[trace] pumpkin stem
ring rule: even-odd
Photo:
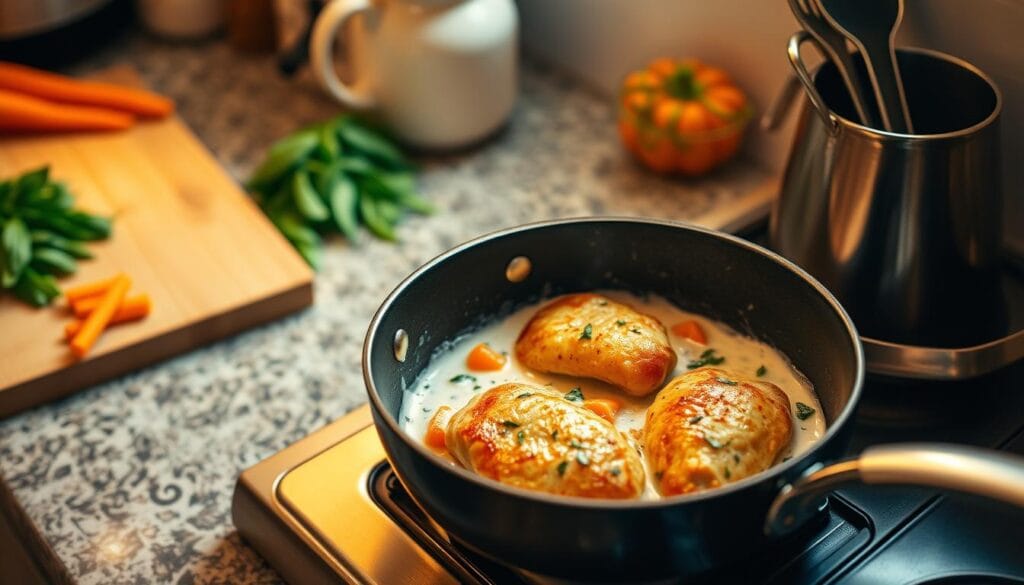
[[[665,88],[668,94],[678,99],[685,100],[695,100],[701,95],[701,89],[696,81],[693,68],[689,66],[680,66],[665,80]]]

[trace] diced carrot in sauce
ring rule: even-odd
[[[466,361],[468,369],[475,371],[494,371],[503,368],[507,360],[506,356],[496,351],[485,343],[480,343],[471,350],[467,357]]]
[[[677,324],[672,327],[672,332],[677,336],[688,339],[703,345],[707,343],[706,335],[704,331],[697,321],[693,320],[688,320]]]
[[[435,449],[446,449],[446,428],[452,413],[452,408],[448,406],[440,406],[437,411],[428,424],[425,440],[426,445]]]
[[[584,408],[613,423],[618,412],[621,409],[622,405],[619,401],[609,398],[585,399],[582,405]]]

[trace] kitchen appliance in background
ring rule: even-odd
[[[469,145],[495,132],[510,115],[517,93],[517,13],[512,0],[447,0],[439,2],[419,2],[415,0],[332,0],[317,17],[309,47],[313,70],[324,89],[344,106],[359,110],[372,110],[397,138],[417,148],[450,149]],[[347,39],[348,53],[353,56],[355,81],[349,84],[339,79],[334,60],[334,43],[345,23],[359,15],[361,27]]]
[[[133,0],[0,0],[0,60],[10,60],[40,66],[65,66],[71,61],[85,57],[88,53],[115,38],[133,18]]]
[[[732,72],[759,111],[764,111],[792,73],[780,48],[798,25],[784,0],[761,1],[725,0],[710,2],[667,0],[516,0],[520,11],[523,44],[526,53],[564,68],[611,97],[615,95],[624,74],[656,57],[666,55],[693,55],[712,62]],[[1020,51],[1020,31],[1024,26],[1024,0],[917,0],[907,3],[897,46],[920,46],[959,56],[991,75],[1004,94],[1002,149],[1005,159],[1002,171],[1004,210],[1004,241],[1019,255],[1024,258],[1024,162],[1020,158],[1024,150],[1024,51]],[[752,128],[745,146],[747,156],[781,176],[795,124],[793,120],[775,134]]]

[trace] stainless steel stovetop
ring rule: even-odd
[[[241,473],[232,502],[234,523],[243,536],[290,584],[349,583],[409,584],[420,583],[532,583],[544,580],[480,558],[454,544],[415,505],[388,466],[366,407],[361,408]],[[1024,583],[1024,511],[961,496],[945,496],[919,489],[860,487],[836,493],[821,516],[803,531],[730,572],[708,576],[703,582],[765,584],[800,583],[858,584],[977,583]],[[902,441],[945,441],[1000,448],[1024,454],[1024,362],[980,380],[951,383],[868,382],[850,451],[859,451],[869,444]]]

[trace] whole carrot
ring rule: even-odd
[[[162,96],[145,90],[120,86],[101,82],[81,80],[8,62],[0,61],[0,88],[22,93],[56,102],[104,107],[128,112],[147,117],[165,117],[174,110],[173,102]]]
[[[119,274],[104,295],[102,301],[96,308],[84,321],[80,329],[70,342],[71,349],[76,357],[81,358],[86,355],[100,335],[105,329],[119,306],[122,302],[132,281],[126,276]]]
[[[148,316],[151,310],[151,302],[149,296],[145,294],[142,294],[125,300],[112,316],[107,326],[138,320]],[[84,321],[80,319],[76,319],[66,324],[65,329],[65,335],[67,340],[71,341],[81,329]],[[91,296],[88,300],[92,300]]]
[[[150,306],[150,298],[144,293],[131,297],[126,297],[115,314],[115,319],[117,314],[125,311],[133,313],[141,311],[147,313]],[[83,298],[73,303],[72,304],[72,309],[76,317],[80,319],[86,318],[102,301],[102,295],[96,295]]]
[[[124,112],[100,108],[55,103],[20,93],[0,88],[0,131],[39,132],[106,130],[121,130],[130,127],[134,121],[133,116]]]

